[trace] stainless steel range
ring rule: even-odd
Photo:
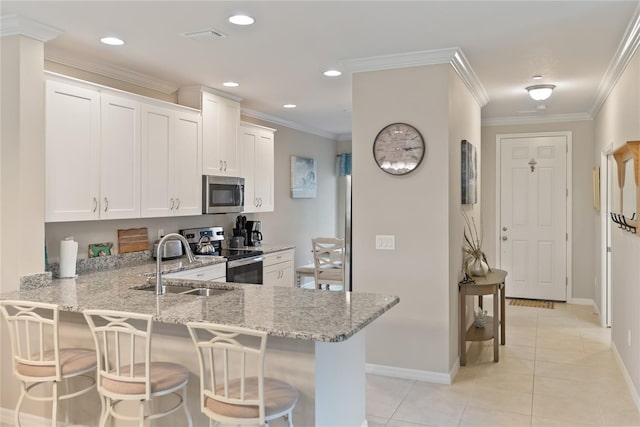
[[[198,256],[221,256],[227,259],[226,270],[227,282],[259,284],[263,284],[263,252],[259,250],[236,248],[222,248],[222,242],[225,241],[223,227],[210,227],[208,228],[197,228],[180,230],[180,232],[187,240],[194,254]]]

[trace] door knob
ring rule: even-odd
[[[505,241],[507,240],[507,236],[502,236],[502,240]]]
[[[507,227],[503,227],[502,229],[503,231],[507,231]]]

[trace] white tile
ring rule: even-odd
[[[461,421],[459,425],[461,427],[529,427],[531,423],[531,416],[496,410],[491,410],[476,408],[467,408],[464,413]]]
[[[400,404],[405,398],[409,392],[413,381],[388,377],[372,375],[368,374],[366,381],[366,411],[367,415],[389,419],[397,409]]]

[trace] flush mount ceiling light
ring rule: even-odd
[[[117,46],[123,45],[125,43],[123,40],[116,37],[104,37],[100,39],[101,42],[108,45]]]
[[[343,74],[342,73],[342,72],[338,70],[334,69],[329,69],[331,70],[324,71],[323,74],[328,77],[337,77]]]
[[[228,87],[237,87],[240,85],[237,82],[229,81],[223,83],[223,86]]]
[[[295,104],[283,104],[282,107],[285,108],[290,109],[295,108],[298,106]]]
[[[547,99],[551,96],[552,92],[556,85],[548,84],[542,84],[540,85],[535,85],[529,86],[525,88],[528,92],[531,98],[537,101],[543,101]]]
[[[246,15],[238,14],[233,16],[229,17],[229,22],[234,23],[232,24],[244,26],[253,24],[256,21],[251,17]]]

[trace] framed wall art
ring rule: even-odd
[[[291,190],[292,198],[315,198],[317,191],[317,176],[316,163],[313,158],[308,158],[293,156],[291,158]]]
[[[461,204],[475,204],[477,200],[477,165],[476,150],[475,146],[466,140],[461,140]]]

